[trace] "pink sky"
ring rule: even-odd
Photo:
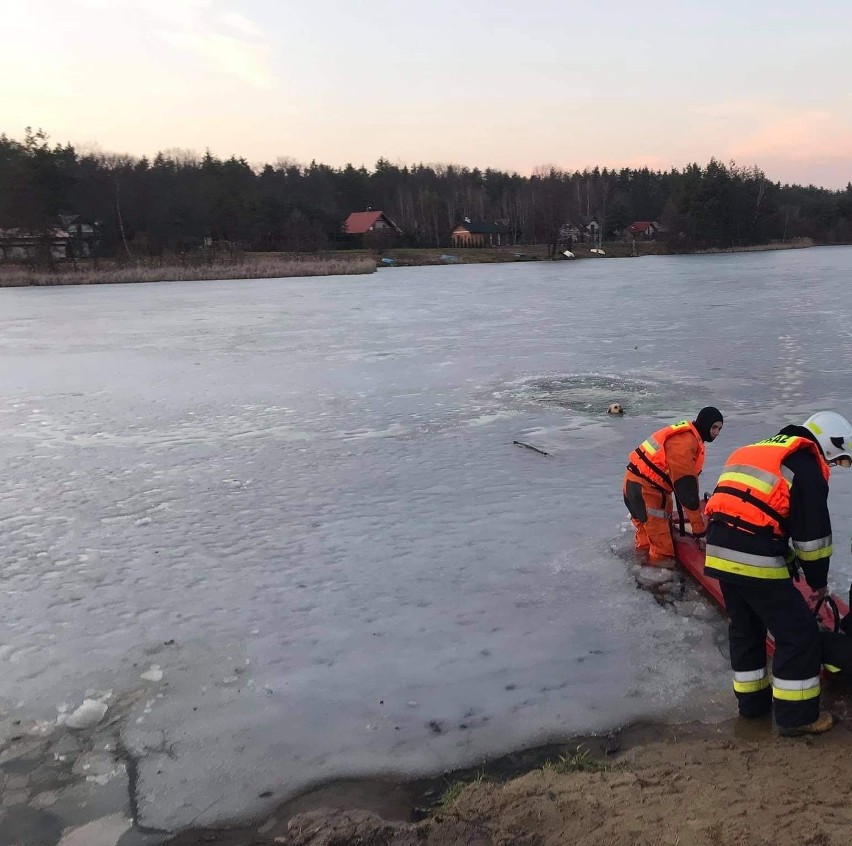
[[[852,179],[852,15],[845,0],[800,4],[782,0],[761,11],[727,0],[712,4],[663,0],[646,9],[622,0],[603,0],[597,4],[541,0],[529,9],[507,0],[403,4],[395,0],[317,0],[313,4],[240,0],[33,0],[4,9],[4,48],[0,55],[0,131],[19,138],[26,126],[43,127],[54,140],[141,155],[177,147],[270,163],[279,158],[372,166],[380,156],[399,162],[448,162],[529,172],[541,164],[573,169],[597,165],[669,167],[717,159],[762,167],[771,179],[843,187]]]

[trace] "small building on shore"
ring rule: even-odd
[[[29,261],[45,258],[56,260],[68,258],[68,248],[71,238],[65,230],[54,227],[42,232],[34,232],[17,228],[5,229],[0,229],[0,261]]]
[[[342,227],[343,242],[350,246],[358,246],[368,248],[385,248],[398,243],[403,234],[402,230],[382,211],[376,211],[369,209],[367,211],[353,212],[348,216]]]
[[[510,243],[511,228],[507,223],[488,221],[472,221],[466,217],[463,222],[457,225],[451,232],[451,242],[453,247],[477,247],[502,246]]]
[[[69,241],[67,253],[69,258],[87,258],[97,255],[99,243],[99,232],[100,222],[84,220],[79,215],[65,214],[59,216],[63,228],[69,236]]]
[[[599,243],[602,235],[602,228],[600,223],[595,216],[583,218],[582,231],[583,241],[591,243]]]
[[[557,247],[568,248],[575,244],[580,243],[583,239],[583,229],[571,221],[567,221],[560,226],[558,236]]]
[[[635,239],[653,240],[659,230],[659,224],[653,221],[635,221],[625,228],[625,234]]]

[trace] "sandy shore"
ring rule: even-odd
[[[170,842],[173,846],[285,844],[289,846],[413,846],[420,843],[429,846],[555,846],[563,844],[588,844],[592,846],[638,846],[642,844],[670,844],[674,846],[800,846],[846,846],[852,836],[852,721],[847,700],[834,695],[827,702],[843,720],[832,732],[819,738],[779,739],[769,719],[753,722],[736,719],[716,725],[636,726],[606,738],[578,740],[561,748],[528,752],[541,758],[522,775],[504,780],[492,780],[487,771],[465,774],[466,786],[448,779],[405,786],[378,782],[344,783],[319,790],[281,808],[276,815],[252,827],[228,831],[187,832]],[[424,809],[417,804],[429,800],[433,807]]]

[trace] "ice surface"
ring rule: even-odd
[[[103,818],[75,829],[64,834],[58,846],[115,846],[119,841],[121,837],[131,826],[131,821],[119,814]]]
[[[3,703],[34,719],[53,719],[99,690],[143,691],[123,723],[124,744],[137,759],[140,822],[168,829],[266,808],[288,794],[335,775],[435,772],[513,748],[644,718],[716,717],[733,713],[718,622],[662,608],[633,578],[619,486],[627,452],[657,426],[712,402],[726,412],[725,432],[709,449],[703,489],[710,489],[729,450],[825,406],[852,415],[848,392],[852,331],[844,307],[852,250],[837,248],[767,254],[384,270],[372,277],[0,290],[0,419],[2,586],[0,653]],[[831,578],[844,592],[851,573],[847,544],[852,524],[852,472],[831,477],[837,543]],[[623,419],[602,413],[612,401],[626,406]],[[515,447],[514,439],[539,447],[550,456]]]

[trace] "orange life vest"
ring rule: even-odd
[[[817,446],[809,439],[797,436],[777,435],[752,445],[742,447],[734,451],[728,459],[713,494],[708,501],[705,512],[709,519],[715,513],[740,521],[747,530],[753,532],[755,528],[765,531],[770,530],[781,539],[788,536],[785,526],[790,508],[790,491],[792,480],[782,463],[791,453],[807,448],[816,458],[827,483],[831,473]]]
[[[800,450],[809,450],[817,460],[826,483],[830,476],[830,470],[817,446],[806,437],[778,435],[735,450],[726,462],[714,492],[706,504],[705,513],[710,522],[719,521],[733,528],[755,535],[765,535],[785,543],[789,537],[787,522],[790,512],[790,493],[793,475],[781,463],[791,454]],[[753,555],[708,544],[706,551],[705,572],[718,578],[732,575],[763,579],[789,579],[787,563],[783,555]]]
[[[705,456],[705,449],[703,439],[692,422],[682,421],[656,431],[629,455],[628,469],[632,472],[648,481],[656,487],[668,493],[672,493],[673,485],[670,475],[665,448],[666,441],[674,435],[688,430],[694,434],[699,446],[694,475],[698,476],[703,468]]]

